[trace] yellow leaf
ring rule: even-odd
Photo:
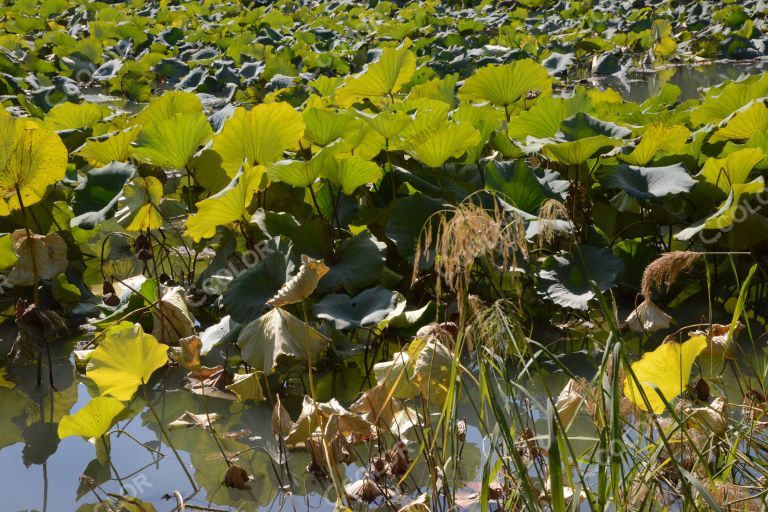
[[[16,121],[6,110],[0,110],[0,216],[5,216],[20,208],[18,195],[21,196],[24,206],[29,206],[42,200],[48,187],[64,177],[68,157],[66,148],[57,134],[41,127],[33,122],[21,119]]]
[[[58,435],[60,439],[71,436],[80,436],[87,439],[101,437],[110,429],[115,419],[125,408],[121,401],[113,397],[96,397],[89,401],[84,407],[74,414],[64,416],[60,421],[58,427]]]
[[[132,148],[131,144],[136,138],[140,129],[137,125],[123,130],[88,139],[86,143],[75,151],[76,154],[86,159],[93,167],[101,167],[115,161],[120,162],[124,162],[128,160],[129,154]]]
[[[251,400],[263,400],[266,398],[263,392],[259,379],[259,372],[253,372],[255,373],[241,374],[235,374],[233,377],[233,383],[225,387],[226,390],[230,391],[236,395],[240,401]]]
[[[277,307],[281,307],[285,305],[301,302],[312,294],[317,286],[319,281],[329,270],[322,260],[317,260],[303,254],[301,257],[302,264],[298,273],[282,286],[275,296],[270,299],[267,304]]]
[[[696,358],[708,345],[706,336],[694,336],[682,344],[671,342],[662,344],[656,350],[646,353],[641,360],[632,364],[631,367],[643,391],[638,389],[633,378],[629,375],[625,378],[624,393],[633,403],[643,410],[648,410],[641,394],[645,394],[652,411],[657,414],[663,412],[665,407],[664,402],[654,387],[658,389],[667,401],[674,399],[683,391],[688,383],[692,367]]]
[[[127,185],[120,200],[116,217],[119,222],[125,226],[128,231],[143,231],[149,229],[159,229],[163,224],[163,218],[158,209],[163,196],[163,186],[157,178],[151,176],[146,178],[136,177],[131,183]]]
[[[347,78],[344,85],[336,91],[336,100],[339,105],[346,108],[365,98],[380,100],[399,92],[402,86],[410,81],[416,71],[416,56],[405,44],[397,48],[384,48],[378,60],[367,65],[364,71],[357,75]]]
[[[154,336],[145,333],[140,325],[123,322],[109,329],[103,340],[94,351],[90,361],[92,366],[86,375],[97,384],[101,396],[108,395],[123,401],[130,400],[142,382],[147,382],[155,370],[166,364],[168,346],[158,342]]]
[[[222,158],[222,166],[230,177],[234,177],[244,162],[253,165],[266,165],[279,160],[285,151],[298,148],[298,144],[304,133],[305,127],[303,116],[287,103],[278,102],[258,105],[249,111],[241,107],[236,109],[232,117],[227,120],[221,133],[214,137],[213,148]]]
[[[227,187],[215,195],[197,203],[197,212],[187,219],[185,234],[197,242],[204,238],[209,238],[215,236],[217,226],[224,226],[241,219],[245,216],[254,194],[258,189],[266,170],[265,166],[257,166],[242,171]]]

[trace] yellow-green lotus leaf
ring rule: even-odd
[[[6,233],[0,236],[0,270],[4,270],[14,265],[18,259],[14,246],[14,242],[10,233]]]
[[[234,177],[245,162],[251,165],[267,165],[280,159],[285,151],[296,149],[304,133],[305,127],[303,116],[288,103],[278,102],[258,105],[249,111],[241,107],[235,110],[234,114],[224,125],[222,132],[213,138],[213,149],[222,157],[222,166],[230,177]]]
[[[325,146],[335,141],[358,122],[352,114],[348,113],[338,113],[332,110],[317,108],[312,107],[304,111],[303,116],[304,122],[306,126],[304,136],[310,142],[319,146]]]
[[[307,187],[316,181],[320,174],[321,170],[319,163],[325,159],[318,157],[323,151],[321,151],[308,161],[296,160],[282,160],[269,165],[268,170],[268,176],[271,182],[282,182],[294,187]]]
[[[632,152],[626,155],[619,155],[620,159],[632,165],[640,166],[644,166],[654,159],[659,152],[676,153],[683,151],[685,143],[690,135],[689,130],[681,125],[666,126],[659,124],[655,124],[648,127],[643,134],[641,140]]]
[[[408,83],[414,75],[416,68],[416,55],[408,49],[408,45],[404,44],[396,48],[384,48],[378,60],[367,65],[361,73],[347,78],[343,86],[336,91],[336,101],[338,105],[348,108],[355,103],[367,98],[376,101],[386,100],[399,92],[404,84]]]
[[[546,144],[541,151],[549,158],[567,165],[579,165],[594,157],[598,152],[623,144],[621,140],[603,135],[597,135],[590,137],[586,137],[578,140]]]
[[[97,438],[107,433],[114,423],[116,418],[125,408],[123,404],[119,399],[108,396],[92,398],[84,407],[74,414],[64,416],[60,421],[58,427],[58,435],[60,439],[71,436],[80,436],[86,439]]]
[[[693,127],[708,123],[718,123],[753,100],[763,97],[768,96],[768,74],[764,74],[736,82],[732,82],[721,88],[714,87],[707,92],[707,96],[698,108],[691,113],[691,120]]]
[[[440,168],[450,157],[459,157],[468,149],[480,143],[481,135],[470,123],[446,123],[445,125],[433,130],[425,130],[408,139],[405,144],[407,152],[414,158],[425,165],[432,168]]]
[[[734,152],[721,159],[715,158],[709,158],[705,163],[699,175],[707,182],[719,188],[723,193],[727,195],[733,185],[746,183],[752,170],[765,156],[762,150],[758,148],[746,148]]]
[[[254,194],[259,188],[266,170],[265,166],[255,166],[257,167],[243,169],[228,186],[213,196],[197,203],[197,212],[189,217],[186,222],[186,235],[191,237],[194,241],[198,242],[204,238],[209,238],[215,236],[217,227],[227,225],[247,217],[247,210],[252,200]]]
[[[20,209],[19,193],[25,206],[30,206],[42,200],[49,185],[55,183],[64,177],[68,157],[66,148],[57,134],[31,121],[22,119],[16,120],[6,110],[0,110],[0,216],[8,216],[12,211]]]
[[[201,112],[192,114],[175,114],[168,119],[152,123],[143,127],[135,142],[131,155],[141,161],[160,167],[179,169],[185,168],[189,159],[196,153],[199,147],[203,145],[209,140],[213,133],[206,117]]]
[[[341,188],[344,194],[348,195],[352,195],[357,188],[363,185],[371,183],[377,183],[383,175],[383,171],[379,165],[374,162],[366,160],[356,155],[348,156],[329,153],[326,159],[322,160],[321,175],[335,185]]]
[[[391,108],[377,114],[372,114],[358,111],[359,117],[386,140],[390,142],[399,135],[407,127],[414,121],[407,113]]]
[[[101,167],[113,162],[124,162],[128,160],[132,147],[132,143],[137,137],[140,130],[140,126],[134,126],[123,130],[88,139],[75,153],[88,161],[88,163],[94,167]]]
[[[103,119],[109,111],[105,106],[93,103],[86,102],[79,104],[66,102],[55,105],[46,115],[43,122],[43,126],[48,129],[54,131],[78,129],[91,127]]]
[[[177,114],[194,114],[203,112],[203,106],[201,101],[196,94],[190,92],[180,91],[169,91],[160,96],[152,99],[146,108],[136,116],[136,123],[145,126],[161,122],[170,118]]]
[[[710,139],[711,144],[725,140],[744,140],[751,139],[754,135],[764,132],[768,129],[768,108],[762,100],[756,100],[737,111],[723,121],[722,125],[713,135]]]
[[[91,356],[90,365],[87,375],[98,387],[101,396],[112,396],[122,401],[130,400],[142,382],[147,382],[155,370],[165,365],[168,361],[167,352],[169,347],[158,342],[154,336],[145,333],[139,323],[123,322],[110,328]]]
[[[523,98],[529,93],[537,93],[543,96],[552,95],[552,80],[545,67],[530,59],[522,59],[507,64],[499,65],[489,65],[480,69],[465,81],[458,91],[458,98],[463,101],[488,101],[497,106],[506,107],[513,104]]]
[[[163,186],[157,178],[151,176],[146,178],[137,177],[124,187],[123,194],[118,203],[117,220],[129,231],[140,231],[158,229],[163,225],[163,218],[158,209],[163,196]]]
[[[644,354],[641,360],[633,363],[631,367],[651,407],[651,411],[657,414],[663,412],[665,408],[664,402],[654,387],[658,388],[666,400],[670,401],[682,393],[688,383],[692,367],[696,357],[708,346],[707,337],[702,335],[691,338],[682,344],[674,342],[664,343],[655,350]],[[640,409],[648,411],[641,393],[632,377],[627,375],[624,385],[624,395]]]

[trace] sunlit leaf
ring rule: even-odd
[[[723,121],[722,125],[713,135],[709,141],[713,143],[725,140],[746,140],[751,138],[756,134],[764,132],[768,129],[768,108],[763,101],[754,101],[734,113]]]
[[[86,439],[102,437],[113,426],[116,417],[126,408],[119,399],[109,396],[94,397],[81,409],[74,414],[64,416],[60,421],[58,427],[58,435],[61,439],[71,436],[80,436]]]
[[[439,168],[451,157],[458,157],[465,153],[468,149],[478,144],[481,140],[480,133],[474,127],[467,123],[449,123],[435,130],[423,131],[408,139],[405,145],[407,152],[417,160],[428,167]]]
[[[118,202],[117,220],[129,231],[139,231],[157,229],[163,225],[163,218],[159,210],[159,206],[163,196],[163,186],[157,178],[151,176],[144,178],[138,176],[125,186],[123,193]]]
[[[233,383],[227,386],[226,389],[234,393],[240,401],[251,400],[258,401],[265,400],[266,396],[264,395],[260,381],[258,372],[243,374],[235,374],[233,377]]]
[[[232,178],[244,163],[252,165],[267,165],[280,159],[286,150],[296,149],[305,129],[303,116],[287,103],[258,104],[250,111],[240,107],[224,125],[222,132],[214,137],[213,148],[222,158],[222,166]]]
[[[4,108],[0,113],[0,216],[7,216],[12,211],[20,209],[19,197],[27,207],[42,200],[49,185],[55,183],[63,178],[67,163],[67,150],[57,134],[39,126],[33,122],[23,119],[15,120]]]
[[[160,123],[171,118],[176,114],[189,115],[200,113],[203,111],[202,101],[193,93],[181,91],[168,91],[159,96],[154,98],[149,102],[148,106],[137,115],[136,120],[137,124],[144,126]]]
[[[89,369],[86,374],[97,385],[102,396],[112,396],[122,401],[130,400],[142,382],[147,382],[155,370],[165,365],[168,360],[167,356],[168,346],[160,343],[151,335],[145,333],[140,325],[123,322],[109,329],[91,356]]]
[[[56,105],[47,113],[42,125],[47,129],[55,131],[88,128],[102,120],[108,109],[100,105],[87,102],[79,104],[64,102]]]
[[[17,285],[27,286],[33,285],[42,279],[49,279],[66,270],[68,265],[67,254],[67,243],[56,233],[45,235],[30,234],[29,238],[25,229],[18,229],[12,233],[11,237],[15,254],[17,255],[18,260],[8,276],[9,281]]]
[[[136,139],[131,154],[137,159],[155,166],[178,169],[185,168],[189,159],[198,149],[202,145],[206,143],[213,133],[206,117],[201,113],[194,114],[175,114],[168,119],[150,124],[143,128]]]
[[[375,62],[368,64],[360,74],[347,78],[343,86],[336,90],[336,102],[343,107],[348,107],[364,98],[379,99],[390,97],[399,92],[402,86],[410,81],[414,74],[416,67],[416,56],[405,44],[397,48],[384,48],[380,56]]]
[[[640,141],[632,152],[626,155],[619,155],[619,158],[632,165],[639,166],[643,166],[650,162],[660,152],[666,152],[675,153],[681,151],[686,141],[690,135],[688,129],[680,125],[674,125],[669,127],[659,124],[655,124],[647,128],[644,132]]]
[[[664,343],[653,351],[645,353],[641,360],[632,364],[632,370],[640,384],[640,390],[633,378],[629,375],[625,376],[624,389],[624,394],[640,409],[648,411],[642,396],[644,393],[650,405],[650,412],[659,413],[663,412],[665,408],[664,402],[654,387],[661,393],[666,401],[670,401],[682,393],[688,383],[693,364],[696,358],[707,346],[706,336],[696,336],[681,344],[674,342]]]
[[[551,95],[552,91],[552,81],[546,68],[530,59],[522,59],[498,66],[490,65],[482,68],[464,82],[458,92],[459,99],[467,101],[488,101],[497,106],[506,108],[532,92],[538,93],[544,96]]]
[[[85,144],[75,151],[76,154],[86,159],[92,166],[97,167],[105,166],[112,162],[124,162],[128,160],[132,147],[132,143],[138,135],[140,127],[134,126],[123,130],[88,139]]]
[[[226,188],[214,195],[197,203],[197,211],[187,219],[185,233],[197,242],[205,238],[212,238],[216,233],[216,227],[225,226],[239,220],[246,219],[247,210],[251,203],[253,196],[259,188],[266,168],[262,166],[244,168]]]
[[[302,264],[297,274],[282,286],[275,296],[268,300],[267,304],[275,307],[279,307],[300,302],[304,300],[312,294],[317,286],[320,280],[329,270],[323,260],[317,260],[302,254],[301,259]]]

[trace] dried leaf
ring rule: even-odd
[[[250,483],[249,485],[250,478],[247,471],[243,468],[235,464],[231,464],[227,471],[223,482],[226,487],[244,490],[250,488]]]
[[[18,229],[12,233],[12,241],[15,252],[18,256],[18,260],[8,276],[9,281],[15,285],[26,286],[33,285],[41,279],[49,279],[60,273],[66,271],[68,264],[66,242],[56,233],[45,235],[31,234],[28,238],[26,230]]]
[[[188,337],[182,338],[178,341],[181,349],[181,362],[183,366],[189,370],[196,370],[201,368],[201,363],[200,359],[202,344],[200,339],[196,334]]]
[[[668,315],[661,309],[653,303],[650,299],[646,299],[630,313],[626,320],[626,322],[632,331],[649,334],[667,328],[671,325],[672,317]]]
[[[344,489],[349,498],[356,501],[369,503],[373,501],[384,494],[380,486],[372,479],[368,477],[363,477],[365,478],[349,484]]]
[[[267,304],[277,307],[301,302],[311,295],[317,286],[319,281],[329,270],[322,260],[317,260],[303,254],[301,257],[302,264],[297,274],[284,284],[280,289],[275,296],[270,299]]]
[[[153,314],[153,334],[161,343],[173,344],[177,343],[181,338],[185,338],[195,334],[194,324],[195,322],[194,318],[189,311],[186,303],[185,292],[182,287],[177,286],[166,288],[156,310]]]
[[[293,427],[293,423],[288,412],[282,404],[278,394],[273,410],[272,419],[272,431],[274,436],[279,436],[283,437],[287,435]]]
[[[204,414],[206,413],[196,414],[187,411],[174,421],[170,422],[168,426],[170,430],[174,430],[195,427],[208,428],[213,423],[220,419],[221,415],[214,413]]]
[[[233,377],[233,382],[225,387],[226,390],[234,393],[240,401],[251,400],[255,400],[260,401],[266,398],[263,392],[259,378],[259,372],[253,372],[255,373],[241,374],[235,374]]]

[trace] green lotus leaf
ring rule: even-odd
[[[341,106],[347,108],[364,99],[379,100],[390,97],[399,92],[403,85],[409,82],[413,76],[416,68],[416,55],[408,49],[407,45],[403,44],[397,48],[384,48],[376,61],[368,64],[364,70],[357,75],[347,78],[342,86],[336,90],[336,102]]]
[[[509,161],[492,161],[487,164],[485,171],[486,189],[499,193],[504,201],[521,210],[534,214],[538,212],[540,206],[546,199],[553,198],[562,199],[568,185],[567,181],[559,179],[559,175],[553,171],[529,168],[524,159]]]
[[[70,222],[70,226],[79,226],[90,230],[96,225],[113,216],[123,187],[135,173],[135,167],[129,164],[116,162],[99,168],[91,169],[86,172],[86,179],[75,188],[72,208],[75,216]]]
[[[117,417],[126,408],[119,399],[110,396],[94,397],[81,409],[74,414],[64,416],[60,421],[58,427],[58,435],[61,439],[71,436],[80,436],[86,439],[98,438],[107,433],[114,423]]]
[[[352,127],[357,123],[355,116],[349,113],[338,113],[331,110],[316,108],[312,107],[304,111],[303,116],[304,122],[306,126],[304,136],[310,142],[319,146],[326,146],[338,139]]]
[[[423,131],[409,138],[405,143],[406,151],[414,158],[428,167],[435,168],[440,168],[449,158],[461,156],[470,148],[480,143],[481,135],[473,126],[467,123],[447,123],[446,125],[430,130]]]
[[[413,118],[406,113],[402,111],[390,108],[377,114],[371,114],[359,111],[357,112],[361,119],[388,141],[392,141],[407,127],[413,122]]]
[[[561,306],[581,310],[587,310],[589,301],[595,297],[595,293],[589,281],[594,281],[601,292],[610,288],[623,267],[621,260],[613,255],[608,249],[584,245],[565,255],[553,255],[547,258],[537,274],[538,280],[538,292]]]
[[[532,108],[521,112],[507,123],[507,134],[513,140],[525,141],[528,136],[540,139],[555,137],[559,130],[562,122],[567,118],[573,115],[571,104],[563,98],[545,97],[539,99]]]
[[[108,395],[122,401],[130,401],[141,383],[147,383],[154,371],[168,363],[167,351],[169,347],[158,342],[154,336],[145,333],[140,325],[127,322],[123,322],[109,329],[91,356],[87,376],[95,382],[102,396]]]
[[[691,121],[695,127],[708,123],[718,123],[746,105],[756,99],[768,96],[768,74],[749,78],[742,81],[730,83],[721,88],[714,88],[709,90],[706,97],[699,107],[692,112]]]
[[[690,176],[682,165],[676,164],[663,167],[645,167],[625,165],[620,165],[602,169],[599,175],[601,184],[606,187],[620,189],[638,200],[650,200],[662,198],[667,196],[691,191],[697,182]]]
[[[380,180],[383,174],[383,170],[374,162],[365,160],[357,156],[339,156],[330,152],[327,157],[320,157],[320,175],[341,189],[347,195],[352,195],[357,188],[365,184],[376,183]]]
[[[257,370],[262,371],[265,375],[273,373],[278,365],[292,363],[297,361],[310,364],[314,361],[325,351],[329,341],[326,337],[304,322],[281,308],[274,308],[267,313],[243,327],[238,337],[237,343],[241,350],[241,354],[244,361]]]
[[[343,294],[329,294],[313,307],[313,313],[319,318],[331,321],[336,329],[342,330],[351,328],[372,327],[388,317],[395,309],[398,302],[398,293],[379,286],[365,290],[354,297]]]
[[[95,167],[102,167],[113,162],[126,162],[133,148],[132,143],[137,137],[140,130],[140,126],[134,126],[123,130],[88,139],[82,146],[75,151],[76,154],[87,160],[89,164]]]
[[[488,101],[497,106],[506,108],[524,97],[529,93],[535,92],[545,96],[552,95],[552,80],[546,68],[530,59],[522,59],[510,63],[497,66],[489,65],[480,69],[467,79],[459,89],[458,94],[459,99],[463,101]]]
[[[244,323],[250,322],[261,315],[266,304],[282,287],[290,278],[294,269],[294,264],[290,259],[291,245],[282,238],[278,237],[269,241],[261,250],[261,255],[256,263],[234,279],[222,296],[222,301],[226,310],[235,322]]]
[[[222,157],[222,166],[232,178],[244,163],[252,165],[267,165],[278,160],[286,150],[296,149],[305,130],[305,126],[302,115],[289,104],[279,102],[258,105],[249,111],[241,107],[236,109],[232,117],[225,122],[222,132],[216,135],[213,140],[213,149]]]
[[[418,240],[422,234],[422,230],[428,221],[434,223],[437,217],[433,214],[449,209],[450,205],[439,199],[433,198],[421,193],[416,193],[397,201],[390,214],[388,223],[385,229],[386,236],[393,241],[401,256],[413,261]]]
[[[341,288],[348,293],[355,293],[362,288],[378,280],[384,265],[386,248],[386,244],[376,240],[369,231],[366,230],[337,244],[335,259],[325,261],[330,270],[318,285],[317,292],[321,294]]]
[[[639,166],[644,166],[654,159],[659,152],[678,153],[682,151],[686,142],[690,135],[689,130],[681,125],[666,126],[659,124],[655,124],[648,127],[644,132],[640,141],[631,153],[624,155],[618,155],[619,158],[630,165]]]
[[[326,161],[325,156],[327,150],[323,149],[308,161],[298,160],[281,160],[269,165],[267,172],[270,181],[275,182],[282,182],[294,187],[309,187],[320,177],[322,165]]]
[[[13,246],[12,234],[6,233],[1,235],[0,236],[0,270],[4,270],[11,267],[17,262],[18,258]]]
[[[90,128],[98,122],[102,120],[109,111],[106,107],[93,103],[84,103],[78,104],[66,102],[55,105],[46,115],[43,122],[43,126],[49,130],[58,131],[86,128]]]
[[[594,157],[598,154],[604,153],[611,148],[622,144],[621,140],[602,135],[598,135],[570,142],[551,143],[546,145],[542,148],[542,152],[549,158],[566,165],[579,165]]]
[[[167,91],[160,96],[152,99],[146,108],[139,113],[136,118],[136,123],[143,126],[149,126],[170,119],[176,114],[191,115],[202,113],[203,109],[202,102],[196,94],[182,91]]]
[[[747,140],[759,133],[764,133],[768,128],[768,108],[763,100],[757,100],[748,104],[735,112],[723,121],[720,128],[710,137],[710,142],[714,143],[725,140]]]
[[[190,236],[196,243],[205,238],[212,238],[216,233],[217,226],[226,226],[239,220],[248,220],[248,208],[252,201],[253,196],[259,188],[266,170],[262,165],[255,167],[242,169],[227,187],[216,194],[197,203],[197,211],[187,218],[185,235]]]
[[[134,143],[131,155],[141,161],[160,167],[178,169],[184,169],[188,161],[197,150],[209,140],[213,133],[206,117],[201,113],[193,114],[176,114],[165,120],[152,123],[144,126]]]

